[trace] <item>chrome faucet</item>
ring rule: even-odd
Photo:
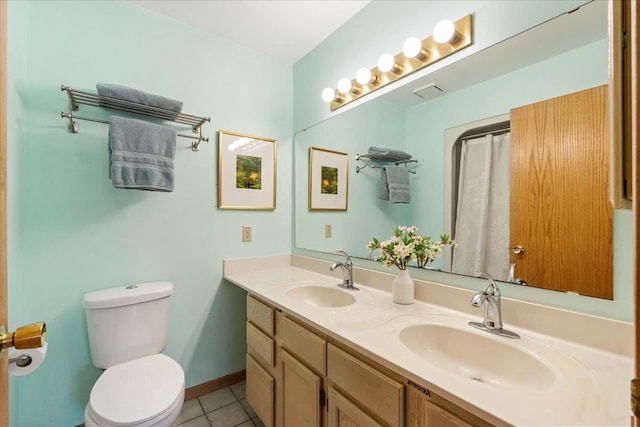
[[[330,267],[330,271],[335,271],[335,269],[339,267],[342,269],[343,277],[343,282],[337,286],[351,290],[359,290],[359,288],[353,286],[353,264],[351,258],[345,251],[339,250],[335,252],[337,252],[342,254],[346,256],[346,260],[344,263],[340,262],[333,263]]]
[[[488,332],[511,338],[519,338],[519,334],[503,329],[503,325],[501,315],[501,293],[494,280],[488,273],[480,273],[479,276],[489,279],[489,284],[484,291],[479,292],[474,295],[471,300],[471,304],[475,307],[479,307],[484,305],[484,319],[482,323],[476,322],[469,322],[469,325]]]

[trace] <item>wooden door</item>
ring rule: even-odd
[[[517,255],[511,250],[511,262],[516,263],[515,276],[522,279],[532,286],[575,292],[583,295],[613,299],[613,209],[608,197],[609,148],[608,136],[607,85],[594,88],[524,106],[511,110],[511,248],[521,246],[525,251]]]
[[[637,164],[640,159],[640,144],[638,140],[638,135],[640,131],[640,110],[637,105],[640,95],[640,85],[638,79],[638,66],[640,62],[640,28],[638,22],[640,14],[640,3],[634,0],[626,0],[624,4],[625,10],[625,21],[627,25],[627,48],[629,52],[630,64],[625,68],[625,72],[630,72],[630,79],[625,79],[624,98],[631,101],[624,107],[631,111],[626,111],[625,118],[630,121],[631,132],[627,137],[632,147],[631,152],[633,156],[632,172],[634,183],[633,187],[634,257],[634,297],[635,341],[635,378],[631,379],[632,389],[631,398],[632,426],[640,427],[640,269],[640,208],[638,204],[640,200],[640,172]]]
[[[322,379],[283,349],[281,353],[282,404],[282,421],[284,426],[292,426],[321,427],[321,405],[320,401],[321,393]]]
[[[328,427],[383,427],[377,422],[352,402],[331,387],[329,387],[329,397],[328,402],[329,408],[328,412],[329,420]]]
[[[7,38],[7,6],[5,1],[0,1],[0,324],[7,325],[8,320],[7,311],[7,246],[6,223],[6,173],[7,117],[7,80],[6,76],[7,68],[6,42]],[[0,426],[7,427],[9,423],[8,396],[8,367],[6,352],[0,359]]]

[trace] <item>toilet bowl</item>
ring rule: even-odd
[[[183,405],[185,389],[185,379],[184,372],[178,363],[162,353],[167,343],[169,312],[169,300],[174,286],[169,282],[150,282],[99,290],[85,294],[83,300],[86,316],[90,351],[93,364],[104,371],[93,386],[85,412],[85,426],[90,427],[124,427],[128,426],[145,427],[153,426],[157,427],[172,426]]]
[[[184,372],[177,362],[163,354],[156,354],[116,365],[109,368],[100,376],[92,389],[89,402],[85,409],[85,427],[123,427],[127,426],[146,427],[171,427],[182,409],[185,391]]]

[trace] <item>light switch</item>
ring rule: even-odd
[[[251,242],[252,240],[252,227],[250,226],[243,226],[242,229],[242,242]]]

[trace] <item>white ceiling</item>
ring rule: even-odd
[[[293,64],[305,55],[370,2],[370,0],[296,0],[129,0],[131,3],[231,41],[274,58]]]

